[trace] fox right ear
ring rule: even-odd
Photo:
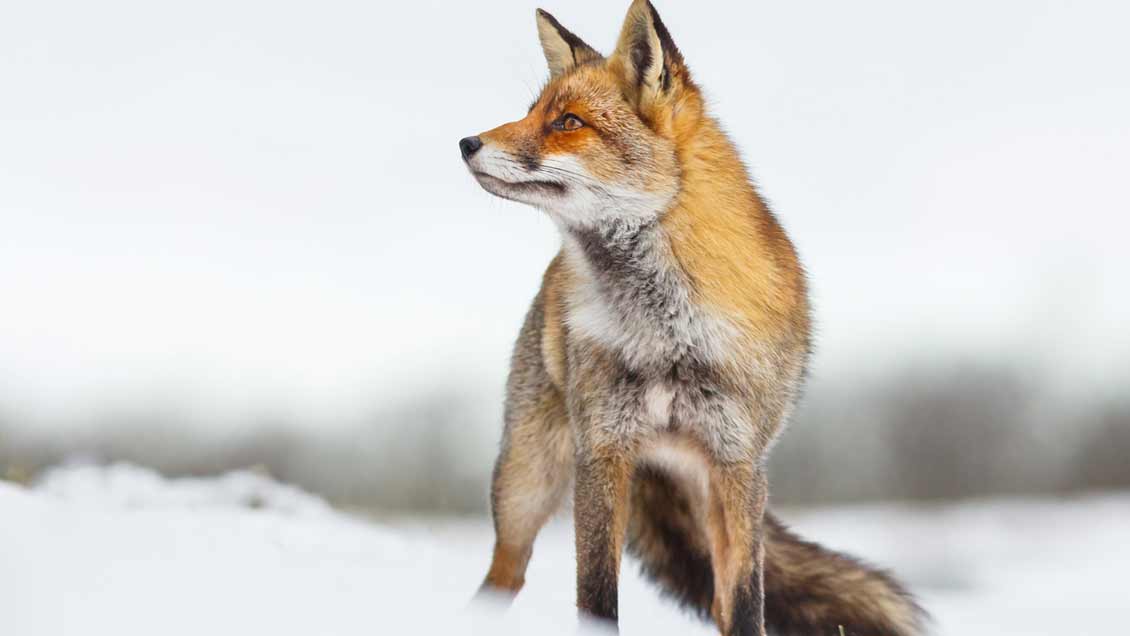
[[[645,110],[658,101],[668,99],[690,84],[688,72],[682,56],[651,2],[647,0],[633,0],[623,25],[618,43],[609,61],[609,68],[620,75],[627,89],[626,93],[631,96],[638,108]]]
[[[541,9],[537,9],[536,16],[539,37],[549,68],[551,77],[556,77],[579,65],[594,60],[598,60],[602,57],[598,52],[560,24],[552,15]]]

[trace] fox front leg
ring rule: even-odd
[[[496,539],[489,570],[479,592],[500,593],[512,598],[524,586],[525,574],[537,534],[565,498],[570,480],[574,455],[571,429],[559,394],[543,382],[541,390],[526,396],[512,396],[500,454],[494,470],[491,489],[491,505]]]
[[[628,489],[631,476],[632,464],[626,453],[583,450],[577,458],[574,513],[577,567],[577,607],[582,618],[593,618],[615,625],[618,619],[618,574],[628,515]]]
[[[711,468],[708,511],[706,521],[714,578],[714,595],[712,614],[721,633],[725,636],[765,636],[764,601],[764,570],[763,522],[768,492],[764,470],[748,462],[717,463]]]

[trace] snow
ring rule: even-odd
[[[486,567],[492,534],[486,519],[399,519],[378,523],[337,511],[316,497],[250,472],[211,478],[167,479],[139,467],[57,467],[28,488],[0,481],[0,601],[0,633],[39,636],[62,634],[354,634],[576,634],[572,595],[573,563],[569,525],[560,519],[547,527],[535,551],[526,588],[508,612],[468,603]],[[1130,534],[1130,494],[1114,494],[1059,501],[985,501],[938,507],[879,505],[783,512],[801,533],[893,568],[911,584],[935,617],[938,634],[1103,634],[1121,631],[1130,597],[1119,584],[1130,562],[1123,543]],[[713,631],[660,600],[629,563],[624,569],[621,597],[622,631],[626,634],[709,634]]]
[[[146,508],[266,508],[274,511],[293,514],[321,513],[331,510],[326,502],[297,488],[278,483],[265,475],[251,471],[234,471],[217,478],[186,478],[166,480],[153,471],[129,464],[120,463],[104,467],[90,464],[72,466],[47,472],[37,483],[37,490],[58,498],[79,502],[96,502],[115,507]]]

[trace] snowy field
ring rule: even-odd
[[[320,499],[251,472],[215,478],[167,480],[144,469],[121,465],[108,468],[76,467],[52,470],[28,489],[0,481],[0,633],[36,636],[63,634],[165,635],[184,634],[576,634],[572,596],[573,558],[568,524],[559,521],[546,530],[534,554],[526,590],[508,613],[467,604],[485,569],[492,535],[486,520],[365,520],[336,511]],[[1130,495],[1106,495],[1059,501],[986,501],[940,507],[869,506],[783,512],[803,534],[890,566],[908,581],[935,616],[935,633],[965,636],[1015,634],[1124,634],[1130,595],[1120,583],[1130,565]],[[622,587],[622,626],[624,634],[708,634],[712,632],[657,598],[628,564]]]

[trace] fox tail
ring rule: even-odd
[[[922,633],[926,615],[904,588],[888,573],[864,564],[855,559],[801,539],[770,514],[765,513],[764,604],[767,631],[776,636],[840,636],[841,632],[847,636],[915,636]],[[641,561],[643,571],[656,582],[664,593],[709,620],[713,598],[713,576],[706,539],[693,519],[689,500],[664,473],[645,468],[638,471],[633,483],[628,549]]]

